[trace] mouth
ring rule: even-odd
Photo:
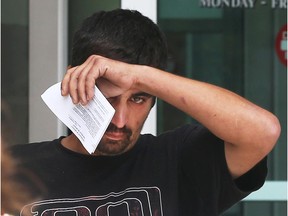
[[[105,134],[103,135],[107,136],[105,137],[111,140],[117,141],[122,140],[127,136],[126,133],[122,132],[105,132]]]
[[[127,139],[131,136],[132,132],[131,130],[125,127],[121,128],[118,128],[113,124],[111,122],[107,129],[104,135],[106,138],[115,141],[119,141]]]

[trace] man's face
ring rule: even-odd
[[[150,95],[139,91],[135,90],[130,90],[121,95],[112,98],[108,98],[108,100],[115,109],[115,113],[110,124],[107,129],[98,146],[95,153],[102,155],[117,155],[125,152],[134,146],[139,136],[144,123],[148,115],[151,108],[153,99]]]

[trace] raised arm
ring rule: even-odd
[[[143,73],[138,84],[140,88],[151,94],[153,94],[183,111],[198,121],[210,130],[213,134],[225,141],[225,153],[228,166],[231,173],[234,178],[239,177],[250,169],[268,154],[272,149],[276,143],[280,133],[280,127],[278,119],[271,113],[252,103],[240,96],[230,91],[210,84],[181,77],[168,73],[153,69],[151,76],[147,76]],[[147,68],[143,70],[151,70],[151,68]]]
[[[86,62],[77,67],[69,69],[64,78],[62,84],[62,95],[70,94],[76,104],[80,101],[85,104],[92,98],[95,81],[106,97],[113,97],[121,94],[131,88],[135,88],[160,98],[181,110],[197,120],[225,142],[225,151],[227,163],[230,171],[234,178],[240,176],[249,170],[269,153],[276,143],[280,133],[280,127],[278,119],[271,113],[248,101],[242,97],[222,88],[209,84],[178,76],[147,66],[133,65],[111,60],[98,56],[91,56]]]

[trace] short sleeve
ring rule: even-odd
[[[223,140],[219,139],[203,126],[199,125],[195,126],[188,125],[182,128],[182,133],[179,151],[179,170],[181,189],[180,193],[183,201],[191,199],[191,195],[193,192],[193,202],[196,202],[199,208],[198,211],[207,215],[215,212],[220,213],[224,211],[251,193],[251,192],[260,188],[263,184],[267,173],[266,160],[263,160],[247,173],[235,180],[232,179],[226,161]]]
[[[248,172],[234,180],[236,182],[235,183],[239,189],[240,190],[245,192],[246,191],[250,192],[253,191],[257,190],[262,187],[265,181],[265,179],[267,175],[268,170],[267,167],[267,157],[261,160],[261,161],[250,170]]]

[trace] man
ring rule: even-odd
[[[31,214],[60,215],[167,215],[175,216],[196,215],[206,216],[218,215],[250,193],[263,185],[266,174],[266,156],[274,146],[279,136],[280,128],[277,118],[272,114],[237,95],[220,87],[174,75],[164,71],[167,55],[165,40],[157,26],[147,18],[135,11],[117,9],[109,12],[99,12],[86,19],[74,38],[72,62],[72,66],[67,72],[62,82],[62,96],[70,95],[75,104],[80,103],[86,105],[93,96],[95,83],[115,109],[115,114],[97,149],[92,155],[88,154],[81,143],[74,134],[51,141],[19,146],[13,149],[14,155],[21,158],[23,167],[30,170],[42,180],[48,192],[42,195],[44,200],[27,205],[23,209],[30,209]],[[141,129],[155,101],[155,97],[162,99],[196,119],[202,125],[185,125],[157,136],[147,134],[140,135]]]

